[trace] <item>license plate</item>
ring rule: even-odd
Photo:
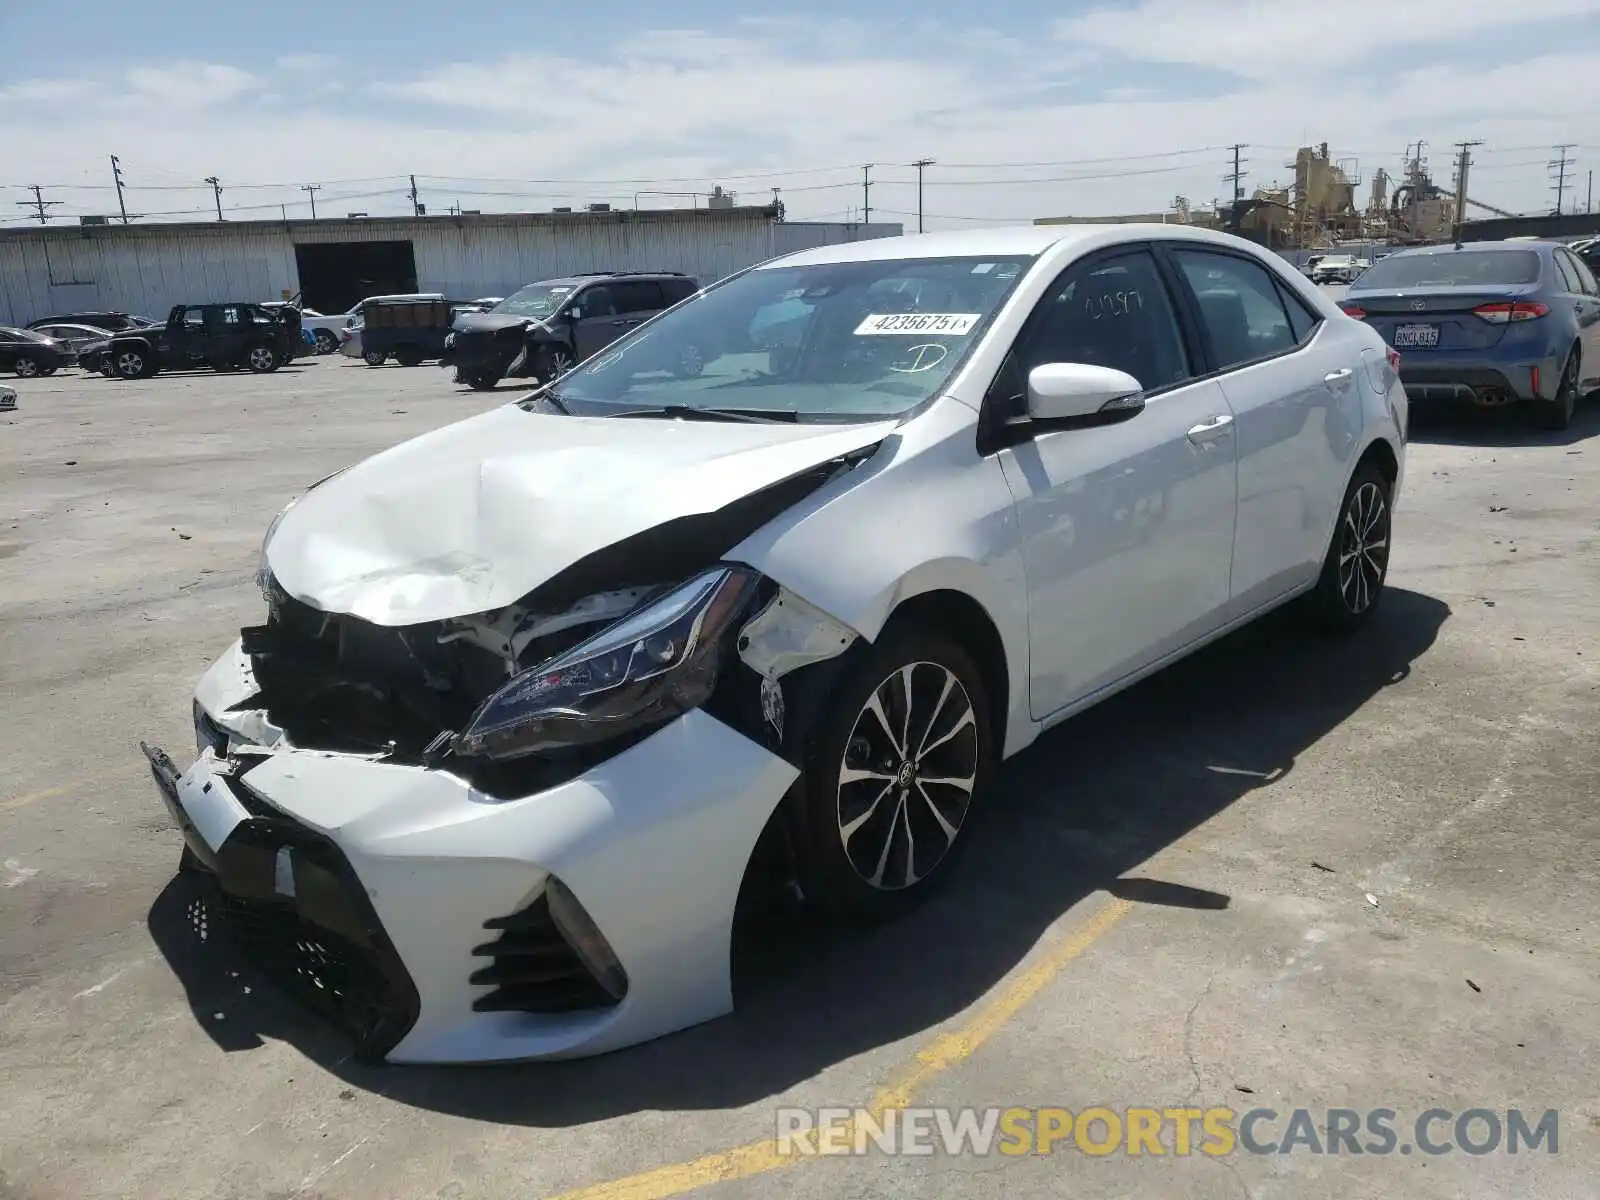
[[[1397,349],[1405,347],[1418,348],[1436,347],[1439,340],[1439,327],[1435,325],[1412,324],[1398,326],[1394,332],[1393,344]]]

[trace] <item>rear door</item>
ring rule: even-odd
[[[1247,253],[1173,242],[1166,249],[1187,289],[1209,357],[1208,373],[1219,381],[1235,419],[1238,454],[1238,505],[1230,588],[1230,615],[1244,614],[1315,577],[1324,555],[1326,538],[1343,491],[1346,465],[1361,427],[1362,390],[1369,385],[1360,349],[1296,296],[1288,282]]]
[[[1565,249],[1558,249],[1555,253],[1556,262],[1571,290],[1567,298],[1578,320],[1581,346],[1581,377],[1586,388],[1600,379],[1600,288],[1594,275],[1582,259]]]
[[[616,311],[613,340],[648,319],[668,305],[661,283],[653,280],[635,280],[631,281],[619,281],[611,285]]]

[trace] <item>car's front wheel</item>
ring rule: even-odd
[[[330,330],[318,328],[314,333],[317,353],[323,355],[331,354],[339,349],[339,343],[337,338]]]
[[[276,348],[266,345],[258,345],[250,348],[245,357],[245,364],[252,373],[270,373],[276,371],[282,363],[279,352]]]
[[[499,384],[501,376],[498,371],[493,368],[483,368],[468,373],[465,377],[465,381],[473,390],[492,390]]]
[[[16,358],[13,369],[16,375],[23,378],[30,378],[38,376],[41,372],[40,365],[36,359],[25,355]]]
[[[379,367],[384,365],[387,360],[387,354],[375,351],[365,351],[362,356],[364,362],[370,367]]]
[[[1348,486],[1319,580],[1309,599],[1319,623],[1334,633],[1351,632],[1368,622],[1379,605],[1386,582],[1391,543],[1391,487],[1383,474],[1371,460],[1360,463]]]
[[[975,804],[982,799],[996,752],[990,705],[981,673],[963,647],[938,631],[910,626],[891,631],[868,649],[830,694],[807,738],[796,842],[801,889],[834,915],[853,922],[872,922],[895,916],[923,900],[947,876],[965,843]]]
[[[141,351],[134,350],[123,350],[116,353],[114,363],[116,373],[123,379],[132,380],[146,378],[153,374],[152,364]]]

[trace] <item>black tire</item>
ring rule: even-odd
[[[153,376],[157,371],[151,355],[147,350],[139,347],[130,347],[113,351],[113,368],[118,377],[127,380],[144,379]]]
[[[46,365],[39,368],[39,375],[45,377],[54,375],[57,371],[59,367],[52,365]]]
[[[1392,538],[1392,496],[1389,481],[1370,459],[1359,464],[1346,490],[1318,583],[1307,599],[1309,612],[1320,628],[1332,634],[1348,634],[1366,625],[1380,605],[1387,576]]]
[[[501,378],[499,372],[492,368],[483,368],[465,375],[465,381],[473,390],[487,391],[496,388]]]
[[[543,346],[539,351],[536,360],[535,374],[540,383],[548,383],[570,371],[576,364],[576,357],[571,349],[564,345]]]
[[[424,357],[421,349],[414,345],[400,345],[395,349],[394,354],[396,361],[400,366],[410,368],[420,365]]]
[[[888,630],[875,644],[863,646],[857,658],[831,686],[800,746],[803,773],[792,801],[798,873],[802,891],[835,920],[868,925],[897,916],[922,902],[945,880],[965,847],[975,810],[981,806],[997,757],[991,709],[982,675],[967,651],[940,631],[908,625]],[[910,725],[908,742],[933,743],[902,754],[896,744],[902,737],[878,719],[877,713]],[[905,671],[911,671],[909,721],[905,703]],[[967,790],[946,781],[963,779]],[[863,772],[846,781],[845,772]]]
[[[313,331],[316,344],[316,353],[323,355],[332,354],[340,348],[338,338],[329,330],[320,328]]]
[[[31,378],[48,373],[43,368],[37,359],[28,355],[18,355],[13,364],[13,371],[18,378]]]
[[[364,351],[362,357],[364,362],[370,367],[380,367],[384,365],[387,360],[387,354],[374,351]]]
[[[244,364],[251,373],[263,374],[276,372],[282,364],[281,352],[271,345],[259,344],[249,348],[244,355]]]
[[[1564,365],[1556,396],[1551,400],[1538,400],[1533,403],[1532,410],[1535,423],[1541,429],[1554,432],[1564,431],[1569,427],[1575,413],[1580,391],[1581,361],[1579,349],[1574,345]]]

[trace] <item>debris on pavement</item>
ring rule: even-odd
[[[1319,862],[1313,860],[1310,865],[1316,870],[1327,873],[1336,873],[1334,869]]]
[[[1476,993],[1481,993],[1482,989],[1478,984],[1468,977],[1466,980],[1467,985]]]
[[[1366,893],[1366,899],[1369,904],[1374,907],[1379,907],[1379,903],[1378,898],[1371,892]]]

